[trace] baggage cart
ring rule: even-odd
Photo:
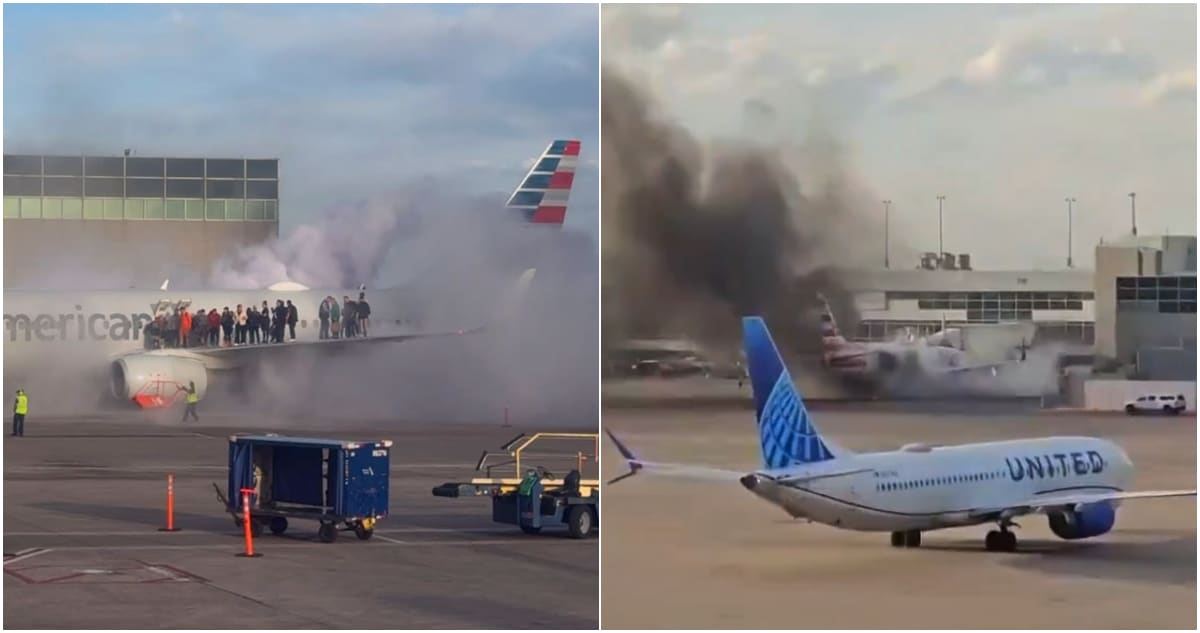
[[[251,489],[251,529],[257,536],[266,527],[279,536],[287,530],[291,519],[315,520],[319,523],[318,538],[327,544],[335,541],[339,531],[354,531],[359,539],[366,540],[372,537],[377,522],[387,516],[389,509],[389,473],[391,441],[347,441],[331,439],[290,437],[272,434],[262,435],[239,435],[229,437],[228,487],[224,493],[214,482],[217,495],[238,526],[242,527],[242,490]]]

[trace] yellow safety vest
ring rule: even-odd
[[[194,404],[198,402],[199,398],[197,393],[194,391],[188,391],[186,398],[186,402],[190,404]]]
[[[15,413],[23,415],[27,414],[28,410],[28,398],[24,393],[17,395],[16,402]]]

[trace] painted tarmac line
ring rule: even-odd
[[[33,548],[20,551],[13,557],[3,561],[4,566],[9,564],[9,563],[22,561],[54,551],[52,548]]]
[[[507,546],[520,545],[543,545],[551,543],[569,543],[577,540],[564,538],[550,539],[495,539],[468,541],[435,541],[421,542],[403,541],[375,536],[386,544],[378,546],[387,547],[463,547],[503,545]],[[153,550],[158,551],[184,551],[213,550],[234,552],[241,549],[230,543],[216,544],[174,545],[133,545],[111,546],[63,546],[45,550],[35,555],[48,552],[119,551]],[[291,544],[271,544],[264,547],[256,547],[256,550],[268,555],[272,550],[287,549],[310,549],[318,545],[315,541]]]
[[[176,466],[103,466],[81,465],[26,465],[22,466],[12,466],[4,469],[5,473],[52,471],[70,471],[77,470],[100,471],[136,472],[157,472],[161,473],[199,471],[226,471],[228,466],[200,465]],[[436,463],[434,464],[391,464],[391,470],[428,469],[470,469],[471,465],[463,464]]]
[[[160,536],[174,538],[194,534],[232,536],[232,532],[208,530],[192,530],[182,529],[178,532],[166,532],[151,529],[142,531],[83,531],[61,532],[5,532],[4,537],[90,537],[113,536]],[[495,532],[497,528],[391,528],[382,530],[376,529],[375,534],[460,533],[482,533]]]

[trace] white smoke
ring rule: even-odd
[[[515,319],[476,335],[354,347],[338,355],[293,353],[282,363],[262,363],[232,381],[229,397],[211,398],[214,407],[256,411],[264,422],[285,427],[290,419],[320,415],[411,420],[499,422],[508,408],[513,422],[594,427],[598,420],[598,248],[589,237],[556,227],[529,225],[496,202],[503,197],[475,198],[434,194],[435,188],[424,184],[410,190],[334,208],[315,223],[299,227],[280,239],[244,249],[216,263],[209,284],[226,288],[260,288],[286,279],[314,287],[352,287],[366,282],[369,288],[402,287],[413,303],[406,316],[416,315],[424,330],[442,330],[477,325],[495,316],[496,310],[523,270],[536,266],[537,275]]]

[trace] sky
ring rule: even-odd
[[[143,156],[274,157],[281,159],[281,233],[313,220],[331,206],[381,195],[432,176],[465,195],[496,193],[499,208],[549,141],[557,137],[583,140],[581,163],[572,193],[566,225],[598,237],[598,8],[594,5],[83,5],[9,4],[4,7],[4,152],[118,155],[126,147]]]
[[[1124,5],[815,5],[693,6],[607,5],[602,10],[603,61],[648,88],[665,113],[703,140],[745,139],[778,144],[832,136],[852,177],[865,189],[864,200],[891,200],[891,238],[917,251],[938,250],[938,195],[944,195],[944,238],[946,251],[972,253],[976,269],[1062,269],[1067,261],[1067,197],[1073,197],[1075,266],[1092,266],[1092,245],[1130,233],[1130,192],[1136,192],[1139,234],[1196,234],[1196,7],[1191,5],[1128,6]],[[882,201],[874,216],[883,224]]]

